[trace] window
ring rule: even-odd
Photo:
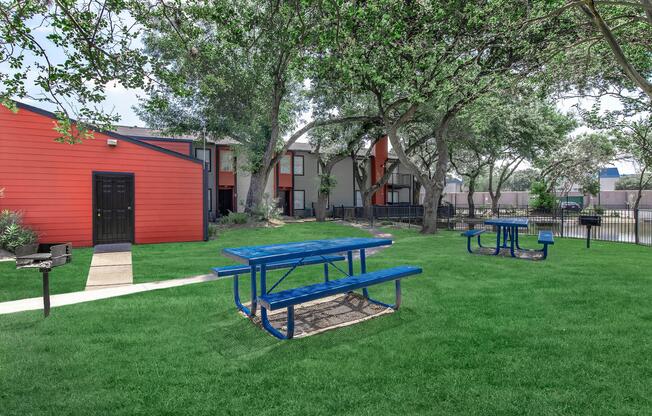
[[[197,148],[195,150],[195,158],[204,161],[205,166],[208,172],[212,172],[211,159],[211,150],[209,149]]]
[[[209,188],[207,189],[208,193],[208,211],[211,212],[212,212],[212,199],[213,201],[212,194],[212,188]]]
[[[394,204],[399,203],[399,192],[397,191],[389,191],[387,195],[387,200],[388,204]]]
[[[363,205],[362,197],[361,192],[356,190],[355,193],[355,206],[358,207],[362,207]]]
[[[304,210],[305,208],[305,191],[303,190],[295,190],[293,196],[294,203],[293,206],[294,210]]]
[[[280,163],[280,174],[291,174],[291,156],[286,154],[281,158]]]
[[[294,161],[294,174],[298,176],[303,176],[304,174],[304,156],[300,155],[300,156],[295,155],[293,159]]]
[[[225,172],[233,172],[233,154],[231,150],[226,150],[220,149],[219,154],[219,170]]]

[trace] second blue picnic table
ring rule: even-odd
[[[500,250],[503,248],[509,248],[511,257],[516,257],[515,250],[521,250],[519,243],[519,228],[523,228],[527,229],[529,221],[527,218],[513,217],[514,218],[507,217],[509,218],[495,218],[484,221],[484,224],[491,225],[496,227],[496,242],[495,255],[499,254]]]

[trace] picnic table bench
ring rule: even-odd
[[[250,316],[255,315],[255,307],[257,303],[255,298],[256,290],[256,281],[255,276],[251,279],[252,295],[252,306],[253,311],[242,304],[239,293],[239,275],[251,273],[251,267],[247,265],[232,265],[228,266],[215,267],[211,269],[213,273],[219,277],[233,276],[234,292],[234,300],[237,308]],[[285,268],[293,269],[300,266],[320,264],[324,264],[324,277],[325,281],[329,281],[329,270],[328,266],[334,262],[345,260],[344,256],[338,255],[336,256],[314,256],[301,259],[294,259],[272,262],[267,265],[267,270],[287,269]],[[257,266],[257,271],[260,272],[260,266]]]
[[[493,225],[496,229],[496,244],[492,255],[498,255],[502,249],[509,249],[511,257],[517,257],[518,252],[532,252],[541,253],[540,259],[546,259],[548,254],[548,246],[554,244],[554,239],[552,231],[540,231],[538,237],[538,243],[543,245],[542,249],[525,249],[520,246],[519,237],[519,229],[523,228],[527,229],[529,222],[528,218],[496,218],[483,221],[485,225]],[[479,248],[485,248],[481,243],[481,235],[487,231],[483,229],[466,230],[462,235],[467,238],[467,252],[474,254],[479,250],[473,250],[471,241],[474,237],[477,238],[477,244]]]
[[[237,307],[251,317],[255,315],[258,303],[260,305],[261,319],[264,328],[279,339],[291,339],[294,335],[294,306],[306,302],[359,289],[363,290],[363,296],[370,302],[396,309],[400,306],[401,298],[400,279],[421,273],[421,268],[413,266],[402,266],[371,272],[366,271],[366,249],[376,247],[391,245],[392,241],[388,239],[368,238],[342,238],[344,239],[318,240],[263,246],[255,246],[223,249],[223,253],[229,257],[245,263],[245,266],[226,266],[230,268],[214,268],[214,272],[220,275],[230,274],[236,276],[247,272],[242,271],[248,268],[252,283],[252,301],[251,308],[247,308],[239,302],[237,278],[234,279],[234,290]],[[323,282],[272,293],[275,288],[293,271],[301,265],[325,263],[325,274]],[[395,280],[396,300],[394,304],[387,304],[369,297],[367,287]],[[287,308],[287,327],[285,334],[272,326],[266,311]],[[290,268],[271,288],[267,289],[267,272],[271,269]],[[327,269],[329,264],[346,276],[335,280],[329,280]],[[353,251],[360,251],[360,274],[355,275],[353,271]],[[345,258],[337,253],[345,253],[349,271],[342,270],[335,263]],[[260,275],[260,296],[256,286],[257,275]]]

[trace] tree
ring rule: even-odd
[[[636,225],[639,221],[639,209],[642,196],[643,190],[652,188],[652,175],[649,174],[652,169],[652,116],[644,116],[637,120],[629,120],[620,123],[619,127],[611,131],[615,137],[616,148],[635,164],[638,173],[636,188],[638,192],[633,207]],[[635,236],[636,243],[639,244],[639,228],[637,225]]]
[[[559,113],[554,106],[542,100],[526,95],[509,94],[508,96],[491,95],[480,98],[458,115],[458,124],[462,123],[467,125],[474,144],[474,149],[470,156],[476,155],[475,165],[477,169],[469,171],[475,175],[471,184],[475,187],[483,168],[487,168],[487,187],[492,203],[492,211],[496,214],[503,189],[524,162],[533,160],[560,145],[563,139],[575,125],[573,119]],[[459,142],[461,138],[455,138]]]
[[[475,218],[475,208],[474,197],[480,177],[485,173],[490,161],[485,148],[486,143],[479,137],[467,130],[454,134],[450,134],[455,138],[450,148],[450,161],[457,174],[463,177],[467,186],[468,218]]]
[[[556,69],[560,72],[562,84],[585,91],[597,91],[601,94],[611,94],[613,87],[639,91],[647,97],[648,104],[652,96],[652,83],[649,78],[652,71],[652,57],[648,52],[652,44],[652,2],[648,0],[616,1],[588,0],[558,0],[551,2],[547,2],[545,7],[539,8],[529,23],[536,25],[545,21],[562,22],[576,35],[575,39],[567,38],[558,43],[558,56]]]
[[[260,204],[269,175],[276,164],[293,143],[313,128],[338,123],[367,120],[369,117],[340,117],[322,108],[321,116],[301,125],[301,117],[318,99],[308,80],[313,77],[314,63],[310,49],[320,34],[321,18],[316,7],[308,2],[295,1],[279,2],[239,2],[220,0],[208,3],[182,2],[162,2],[141,11],[140,20],[148,32],[144,39],[146,50],[153,63],[156,82],[151,84],[150,95],[142,104],[142,116],[152,125],[176,132],[197,133],[205,131],[214,137],[228,136],[238,141],[247,157],[251,180],[246,200],[246,210],[250,211]]]
[[[321,9],[331,18],[322,34],[336,49],[321,50],[320,60],[323,76],[329,76],[343,87],[369,94],[377,104],[377,110],[394,151],[403,165],[415,176],[425,191],[422,233],[436,232],[438,202],[442,193],[449,163],[447,133],[450,123],[464,107],[493,90],[499,90],[513,79],[528,76],[542,67],[541,50],[547,49],[547,41],[567,36],[562,25],[523,26],[529,11],[530,3],[506,1],[488,2],[414,2],[407,4],[401,2],[373,1],[360,8],[357,2],[326,3]],[[435,167],[424,170],[405,152],[409,142],[402,136],[405,128],[426,106],[436,118],[433,127],[437,158]]]
[[[616,182],[615,187],[616,190],[652,190],[652,175],[647,173],[642,175],[640,174],[636,174],[622,177]]]
[[[492,212],[497,213],[502,190],[505,185],[521,165],[526,161],[533,161],[547,152],[555,150],[576,125],[573,119],[559,113],[554,106],[543,101],[526,98],[501,100],[494,102],[495,115],[489,117],[489,122],[485,124],[484,134],[490,140],[489,150],[488,189],[492,203]]]
[[[513,191],[527,191],[532,188],[532,184],[536,181],[539,176],[539,172],[531,168],[526,169],[518,170],[514,173],[509,181],[508,180],[505,186],[505,189]]]
[[[0,64],[6,64],[10,70],[0,73],[0,104],[17,111],[12,99],[27,99],[56,104],[58,141],[77,143],[83,138],[92,137],[89,125],[94,124],[101,128],[107,128],[119,118],[95,107],[104,100],[106,84],[120,84],[127,88],[138,88],[144,84],[146,63],[146,57],[133,45],[141,31],[128,13],[130,3],[125,1],[92,0],[80,1],[35,1],[5,0],[0,3]],[[71,117],[79,118],[73,129]]]
[[[615,150],[613,144],[607,135],[598,133],[586,133],[568,139],[566,143],[560,148],[550,152],[546,155],[537,159],[536,164],[541,170],[540,178],[546,185],[547,191],[552,192],[558,189],[565,193],[569,192],[574,183],[586,188],[597,178],[601,168],[612,162],[615,156]]]

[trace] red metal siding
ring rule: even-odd
[[[190,155],[191,144],[187,142],[175,142],[165,141],[153,139],[139,139],[147,143],[154,145],[173,151],[180,153],[187,156]]]
[[[289,156],[290,162],[290,174],[284,174],[280,172],[280,160],[276,167],[278,174],[278,183],[277,185],[279,189],[292,189],[293,185],[293,170],[294,166],[293,165],[293,152],[287,152],[286,155]]]
[[[107,146],[108,136],[95,132],[95,138],[76,145],[55,143],[56,132],[52,129],[54,120],[46,116],[21,108],[16,115],[0,105],[0,189],[4,187],[4,198],[0,199],[0,208],[23,211],[25,223],[35,229],[44,243],[71,242],[77,246],[89,246],[93,244],[92,201],[92,171],[130,172],[134,174],[135,190],[135,243],[150,243],[203,240],[203,173],[201,164],[120,139],[116,147]]]
[[[383,136],[374,146],[374,158],[372,159],[371,174],[371,182],[375,183],[385,174],[385,166],[388,159],[388,140],[387,136]],[[378,190],[372,197],[372,203],[378,205],[384,205],[385,201],[386,185]]]
[[[235,175],[234,171],[222,171],[221,166],[218,166],[218,188],[233,188],[235,185]],[[232,152],[231,147],[223,146],[217,146],[217,164],[219,165],[220,161],[220,153],[226,151]]]

